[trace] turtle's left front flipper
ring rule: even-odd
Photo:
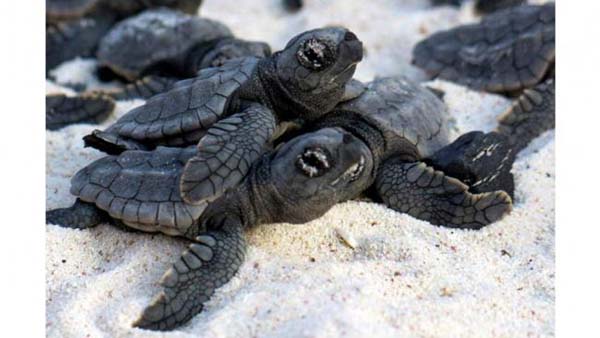
[[[182,198],[187,202],[194,204],[206,199],[212,199],[219,196],[228,189],[239,183],[248,172],[253,162],[257,160],[268,149],[276,127],[276,119],[271,110],[261,104],[251,104],[244,110],[214,124],[198,144],[198,154],[186,163],[180,181],[180,189]]]
[[[517,153],[524,148],[535,138],[542,134],[542,133],[555,127],[555,80],[552,78],[530,89],[526,89],[508,111],[499,117],[499,125],[496,131],[509,137]]]
[[[216,289],[229,281],[236,273],[244,260],[246,243],[244,238],[242,225],[238,222],[229,220],[225,221],[220,228],[206,232],[197,237],[196,243],[191,244],[173,266],[162,276],[161,283],[163,289],[143,312],[140,318],[133,324],[137,327],[154,330],[169,330],[183,324],[203,309],[203,304],[210,299]]]
[[[467,185],[454,178],[448,177],[440,171],[436,171],[422,162],[404,162],[398,158],[393,158],[383,163],[378,172],[375,182],[375,189],[380,198],[388,207],[434,224],[453,228],[478,229],[500,219],[512,209],[512,199],[503,191],[499,191],[477,194],[469,193]]]
[[[78,123],[87,123],[91,124],[103,122],[113,111],[115,107],[115,102],[110,98],[106,96],[97,94],[89,94],[72,97],[68,97],[62,94],[46,95],[46,130],[57,130],[71,124]]]

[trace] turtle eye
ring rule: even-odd
[[[303,42],[300,46],[297,52],[297,59],[304,67],[315,70],[321,70],[327,67],[332,63],[334,58],[333,53],[326,43],[315,38],[311,38]]]
[[[324,174],[331,168],[330,157],[327,151],[323,149],[319,148],[306,148],[304,152],[297,157],[296,162],[296,167],[305,175],[309,177],[316,177],[320,176]]]

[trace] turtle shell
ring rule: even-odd
[[[179,145],[192,144],[197,142],[199,138],[198,131],[205,131],[222,116],[226,110],[234,92],[249,79],[258,63],[259,59],[250,57],[232,60],[219,67],[202,69],[197,77],[177,82],[169,91],[154,96],[147,100],[145,104],[130,111],[123,116],[114,124],[106,130],[106,132],[148,144],[157,145],[162,144]]]
[[[166,8],[158,8],[148,10],[120,22],[108,32],[100,42],[97,56],[101,65],[108,67],[118,74],[130,80],[138,79],[149,70],[160,65],[173,68],[182,67],[189,52],[198,45],[233,35],[225,25],[215,21],[190,15],[174,10]]]
[[[127,151],[118,156],[107,156],[94,162],[77,172],[71,181],[71,193],[86,202],[94,203],[99,208],[108,212],[110,216],[133,228],[149,232],[162,232],[172,236],[184,235],[189,231],[206,207],[206,203],[195,205],[188,204],[182,201],[179,190],[179,180],[183,167],[188,160],[196,154],[196,147],[180,148],[170,148],[160,147],[153,151]]]
[[[545,5],[523,5],[499,11],[484,17],[480,23],[460,26],[446,31],[436,33],[416,45],[413,51],[413,63],[426,71],[431,75],[462,84],[476,89],[497,92],[513,91],[531,87],[540,82],[554,64],[555,56],[555,6],[553,2]]]
[[[402,150],[406,141],[415,146],[421,157],[427,157],[449,143],[449,131],[448,122],[449,116],[444,103],[428,90],[402,76],[379,78],[368,84],[367,89],[357,98],[339,105],[335,110],[350,111],[359,114],[368,121],[377,126],[384,136],[385,150],[384,157]]]

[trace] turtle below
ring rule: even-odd
[[[268,154],[264,154],[252,165],[249,173],[240,184],[210,202],[191,204],[182,199],[178,181],[187,161],[197,153],[195,147],[179,148],[159,147],[151,151],[132,150],[97,160],[78,172],[72,179],[71,192],[79,199],[69,208],[51,210],[46,213],[46,222],[83,230],[105,221],[141,230],[185,237],[194,241],[161,280],[163,289],[134,325],[143,328],[158,330],[168,330],[183,324],[200,311],[216,289],[231,279],[243,262],[246,248],[243,231],[248,227],[273,222],[303,223],[320,217],[335,204],[371,191],[388,206],[439,225],[476,229],[498,219],[510,210],[510,197],[503,192],[497,191],[494,178],[506,171],[504,148],[490,143],[487,137],[469,136],[456,144],[449,144],[443,103],[425,89],[404,79],[379,79],[367,86],[361,96],[341,105],[314,125],[315,130],[306,132],[286,142]],[[487,192],[471,193],[466,185],[420,162],[420,153],[430,155],[432,161],[446,167],[452,152],[458,157],[477,155],[483,151],[488,151],[474,161],[478,165],[466,166],[455,171],[469,171],[468,177],[487,178]]]
[[[357,64],[362,58],[362,42],[346,28],[330,27],[304,32],[291,39],[284,50],[263,59],[247,57],[226,62],[223,66],[204,69],[199,72],[197,77],[175,83],[170,90],[152,97],[143,105],[131,110],[104,131],[97,130],[84,138],[85,144],[110,154],[117,154],[125,150],[150,150],[160,145],[181,147],[197,144],[198,154],[188,161],[180,180],[182,197],[189,203],[201,203],[204,199],[217,195],[238,183],[248,171],[251,165],[291,123],[314,120],[331,110],[339,102],[359,95],[362,87],[353,85],[351,79]]]
[[[162,289],[134,325],[139,327],[160,330],[168,329],[190,310],[200,308],[218,286],[222,285],[235,274],[242,262],[246,247],[243,230],[260,224],[280,222],[296,224],[308,222],[322,216],[337,203],[357,197],[365,192],[391,208],[438,225],[466,229],[477,229],[500,219],[511,210],[511,199],[505,191],[493,190],[471,194],[467,185],[428,166],[422,160],[422,156],[432,156],[434,162],[445,163],[436,157],[435,151],[450,147],[446,154],[453,152],[459,157],[472,153],[487,155],[476,158],[477,165],[462,167],[470,172],[464,176],[485,178],[487,189],[497,189],[505,181],[494,178],[510,174],[510,148],[489,142],[496,137],[499,142],[508,142],[500,135],[482,138],[479,133],[468,135],[457,145],[449,144],[443,103],[431,93],[406,79],[388,78],[375,80],[359,98],[340,105],[315,125],[316,131],[304,133],[283,144],[270,154],[266,154],[254,164],[242,183],[209,204],[201,216],[199,228],[205,230],[161,279]],[[215,283],[210,277],[217,269],[224,278]],[[207,261],[202,257],[219,257]]]
[[[508,136],[517,152],[525,147],[531,140],[547,130],[554,128],[555,120],[555,7],[554,2],[542,5],[523,5],[497,11],[483,18],[480,23],[459,26],[446,31],[435,33],[417,44],[413,51],[413,63],[424,70],[431,76],[455,82],[473,89],[505,94],[519,97],[510,109],[498,119],[500,124],[498,131]]]

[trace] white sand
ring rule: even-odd
[[[336,206],[322,218],[304,225],[275,224],[262,226],[248,232],[249,248],[246,262],[233,280],[218,290],[203,312],[179,330],[169,333],[157,333],[131,328],[131,324],[159,289],[157,281],[186,245],[185,241],[157,235],[127,233],[105,224],[83,232],[47,225],[47,301],[47,335],[53,337],[145,337],[149,336],[202,337],[465,337],[537,337],[554,335],[554,161],[554,134],[552,130],[544,134],[521,152],[514,166],[516,198],[513,212],[503,220],[478,231],[461,231],[437,227],[372,203],[351,201]],[[368,81],[374,76],[404,74],[418,80],[424,75],[409,64],[411,47],[426,33],[474,20],[468,9],[457,10],[449,8],[426,9],[425,0],[397,1],[307,1],[304,9],[297,15],[284,14],[277,0],[250,1],[246,2],[207,0],[201,10],[203,15],[224,21],[240,37],[267,40],[276,51],[293,35],[300,31],[329,24],[341,24],[349,27],[364,41],[368,54],[357,70],[357,78]],[[70,177],[79,169],[103,154],[82,147],[81,137],[96,127],[80,125],[47,134],[47,209],[68,206],[75,200],[68,192]],[[508,107],[509,101],[499,96],[479,93],[442,81],[434,81],[431,85],[446,91],[446,101],[455,120],[454,135],[476,129],[488,131],[495,127],[495,117]],[[89,74],[93,60],[71,62],[60,69],[61,82],[79,81],[96,86]],[[336,234],[335,228],[343,229],[358,244],[354,250],[343,244]],[[119,102],[117,116],[142,102]],[[49,82],[47,92],[62,90]]]

